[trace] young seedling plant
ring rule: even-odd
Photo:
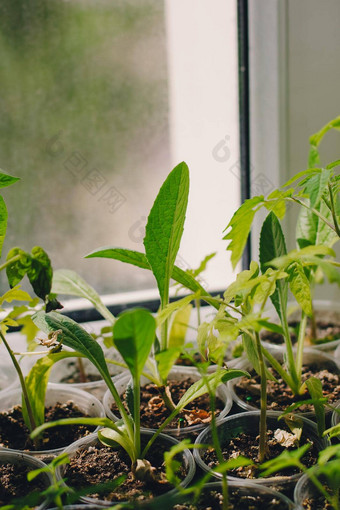
[[[124,313],[115,322],[113,330],[116,347],[130,371],[132,383],[128,390],[126,409],[112,379],[109,374],[103,352],[100,346],[87,332],[71,319],[56,312],[49,313],[39,312],[33,317],[35,324],[46,333],[58,332],[64,345],[70,347],[84,356],[97,368],[108,387],[118,408],[121,418],[118,422],[113,422],[107,418],[79,418],[60,420],[42,425],[33,432],[32,437],[36,438],[45,430],[57,425],[84,424],[104,427],[98,431],[98,438],[103,444],[115,448],[119,445],[126,451],[130,458],[132,473],[138,479],[159,481],[159,475],[151,464],[146,459],[146,455],[154,442],[162,431],[191,401],[207,392],[207,386],[203,378],[198,381],[191,386],[176,405],[170,415],[153,435],[146,445],[142,445],[141,440],[140,411],[140,377],[155,340],[156,322],[150,311],[142,309],[135,309]],[[245,375],[245,372],[237,370],[221,370],[207,376],[208,383],[215,391],[218,385],[240,375]]]

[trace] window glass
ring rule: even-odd
[[[171,168],[181,160],[186,160],[190,167],[192,183],[187,223],[179,258],[182,268],[195,267],[206,254],[218,248],[221,257],[211,262],[210,287],[218,284],[219,269],[223,266],[223,282],[231,271],[228,257],[221,242],[222,232],[239,200],[238,154],[236,1],[217,0],[213,11],[208,0],[189,1],[129,0],[3,0],[0,5],[0,73],[1,87],[0,146],[1,166],[4,171],[21,178],[20,182],[4,192],[9,214],[8,232],[3,255],[14,245],[29,251],[35,245],[42,245],[51,257],[54,268],[75,269],[102,294],[151,288],[155,285],[151,273],[116,262],[99,259],[85,260],[84,255],[102,246],[119,246],[143,251],[143,234],[147,215],[159,188]]]

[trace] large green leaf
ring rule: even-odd
[[[335,231],[326,224],[320,217],[304,207],[302,207],[299,214],[296,229],[296,237],[298,245],[301,248],[310,245],[321,245],[331,247],[339,239]],[[315,208],[326,219],[332,223],[332,216],[330,211],[322,199]]]
[[[270,211],[262,226],[260,237],[260,248],[259,253],[261,269],[262,273],[265,273],[268,268],[268,263],[275,258],[283,256],[287,254],[287,252],[284,235],[279,221],[274,213]],[[270,297],[271,300],[278,314],[281,319],[286,312],[288,292],[288,284],[286,279],[279,279],[276,283],[276,288],[274,293]]]
[[[302,266],[299,262],[293,262],[286,270],[288,274],[288,278],[290,289],[302,309],[308,316],[312,316],[313,312],[312,307],[312,298],[311,294],[310,283],[306,275]]]
[[[145,254],[135,251],[121,248],[107,247],[95,251],[87,255],[85,258],[96,258],[96,257],[112,259],[131,264],[144,269],[151,270],[151,268]],[[199,283],[195,278],[178,267],[174,265],[171,277],[176,281],[193,292],[200,291],[202,296],[211,296]]]
[[[31,256],[18,247],[13,247],[8,253],[6,260],[7,262],[14,258],[18,259],[8,264],[6,268],[6,272],[8,280],[10,287],[14,287],[24,278],[31,263]]]
[[[146,231],[144,242],[146,256],[158,285],[161,301],[163,308],[168,302],[170,280],[178,251],[183,231],[189,191],[189,172],[186,164],[182,162],[174,168],[165,181],[160,189],[149,215],[146,227]]]
[[[105,381],[111,383],[111,378],[107,368],[103,351],[99,344],[92,338],[92,336],[74,321],[66,316],[63,315],[56,312],[51,312],[47,314],[41,311],[33,315],[32,319],[37,326],[44,332],[47,334],[53,333],[59,331],[62,338],[63,344],[81,353],[98,369]]]
[[[39,297],[44,300],[50,294],[52,285],[52,280],[53,272],[50,260],[46,252],[41,248],[41,247],[37,246],[31,249],[31,263],[27,270],[27,275],[35,293]]]
[[[101,315],[111,323],[114,324],[114,317],[103,303],[100,297],[94,289],[80,276],[75,271],[64,269],[60,269],[55,271],[53,276],[52,291],[57,294],[65,294],[84,298],[91,302]]]
[[[231,260],[234,270],[241,257],[246,244],[251,227],[258,205],[263,203],[264,199],[263,195],[262,196],[254,197],[245,201],[234,214],[227,226],[225,230],[230,229],[228,233],[222,238],[225,240],[230,240],[227,250],[231,251]]]
[[[6,233],[7,225],[7,221],[8,215],[6,206],[3,198],[0,195],[0,256],[1,258],[2,249]]]
[[[45,396],[50,373],[52,368],[55,363],[63,359],[71,357],[81,357],[82,355],[76,352],[71,352],[64,351],[56,353],[52,353],[37,360],[37,361],[30,371],[25,380],[28,396],[31,406],[36,425],[39,426],[44,423],[45,405]],[[26,424],[29,424],[27,410],[24,399],[22,399],[22,410],[24,419]]]
[[[310,207],[316,207],[319,203],[323,194],[327,188],[327,186],[332,174],[332,171],[327,169],[321,169],[319,172],[312,176],[308,181],[305,187],[304,192],[308,195],[310,203]]]
[[[150,353],[155,337],[156,325],[156,321],[149,311],[142,309],[135,309],[124,313],[116,320],[113,329],[114,341],[115,345],[128,367],[134,379],[139,379],[147,359]]]

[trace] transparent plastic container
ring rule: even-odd
[[[46,464],[40,460],[24,453],[8,450],[0,450],[0,468],[2,464],[12,464],[21,466],[26,465],[31,471],[42,468],[46,467]],[[52,476],[48,473],[42,473],[40,476],[40,480],[42,480],[46,489],[50,486],[52,482]],[[43,510],[48,507],[48,502],[43,500],[38,507],[35,507],[36,510]],[[27,489],[29,492],[29,482],[27,482]]]
[[[100,443],[96,434],[95,433],[75,442],[63,451],[71,458],[80,450],[85,450]],[[182,464],[186,469],[187,473],[184,479],[180,483],[181,488],[187,487],[193,478],[196,470],[195,462],[189,449],[186,449],[181,452],[182,460]],[[109,501],[96,499],[84,496],[85,497],[80,497],[80,501],[84,503],[97,505],[100,507],[111,507],[118,503]],[[179,442],[174,438],[165,434],[160,434],[151,448],[157,448],[157,444],[164,443],[170,448]],[[59,480],[64,478],[66,466],[62,465],[57,467],[56,474]],[[141,438],[145,437],[148,441],[156,431],[151,429],[141,431]],[[170,497],[178,491],[176,489],[172,489],[166,493],[166,497]],[[160,498],[165,495],[153,498],[151,502],[155,503]]]
[[[331,372],[340,374],[340,364],[329,354],[313,349],[305,349],[303,355],[303,363],[307,365],[310,364],[320,364],[320,368],[328,368]],[[228,386],[234,402],[242,409],[249,411],[259,410],[255,406],[239,397],[236,392],[235,387],[240,378],[236,378],[228,382]],[[244,359],[234,367],[234,368],[251,372],[252,366],[249,360]],[[306,417],[313,419],[315,415],[314,411],[301,411],[296,411]],[[282,362],[283,358],[283,353],[277,352],[272,354],[278,361]],[[326,408],[326,414],[332,412]]]
[[[320,319],[323,320],[326,318],[332,321],[335,321],[340,324],[340,304],[334,301],[320,300],[314,300],[313,305],[315,312],[316,320]],[[333,353],[336,348],[340,345],[340,338],[335,339],[335,340],[318,344],[308,345],[306,347],[329,353]],[[285,352],[285,344],[277,344],[262,340],[263,346],[271,352]],[[288,310],[293,307],[297,310],[288,316],[288,320],[300,320],[300,315],[301,313],[297,304],[289,301],[288,306]],[[278,322],[278,317],[275,310],[271,308],[268,313],[264,313],[271,321]]]
[[[218,433],[222,447],[227,444],[230,439],[237,436],[242,432],[252,432],[259,430],[260,416],[260,411],[251,411],[230,416],[224,419],[218,426]],[[289,476],[272,477],[264,478],[256,478],[249,480],[252,483],[271,487],[280,492],[286,493],[293,488],[297,481],[302,476],[302,472]],[[329,439],[318,437],[317,427],[315,423],[308,419],[300,416],[303,421],[303,437],[307,440],[312,440],[319,452],[330,445]],[[196,447],[193,452],[195,460],[199,467],[205,472],[210,472],[211,468],[204,461],[202,455],[204,450]],[[278,422],[279,412],[268,412],[267,417],[267,429],[283,428],[282,422]],[[210,427],[208,427],[198,436],[195,442],[197,444],[212,444],[211,433]],[[238,478],[235,476],[228,476],[228,481],[242,483],[247,483],[249,479]],[[222,478],[222,475],[218,473],[211,473],[215,478]]]
[[[266,486],[255,484],[254,483],[242,480],[242,482],[228,482],[228,493],[231,498],[235,493],[237,497],[247,496],[254,497],[263,496],[264,504],[268,504],[269,499],[275,500],[275,509],[277,506],[277,500],[281,503],[279,508],[287,510],[300,510],[300,507],[296,506],[293,501],[283,494]],[[220,491],[222,494],[222,484],[219,480],[214,482],[210,482],[204,485],[203,492],[208,491]],[[178,494],[175,498],[174,504],[183,503],[192,503],[192,501],[188,500],[188,496]],[[252,503],[250,500],[249,505],[252,509]]]
[[[226,384],[221,384],[217,389],[216,394],[223,402],[224,406],[216,420],[218,424],[230,411],[233,404],[231,394]],[[207,425],[203,423],[177,429],[165,428],[163,432],[174,437],[183,438],[188,435],[197,434],[207,426]],[[170,371],[169,379],[178,380],[189,377],[195,381],[199,380],[201,377],[197,370],[193,371],[191,368],[187,369],[187,367],[175,367]],[[114,414],[111,409],[114,400],[109,390],[104,394],[103,403],[106,414],[110,419],[116,422],[121,418]],[[130,373],[125,373],[113,379],[119,395],[122,395],[131,379]],[[141,380],[141,386],[149,382],[148,378],[142,377]],[[143,430],[147,430],[144,427]]]
[[[61,385],[56,386],[48,385],[45,402],[45,406],[51,406],[58,402],[63,403],[70,401],[74,402],[76,404],[80,411],[92,417],[102,417],[106,415],[102,403],[92,395],[84,391]],[[15,406],[20,405],[21,407],[21,388],[16,388],[1,396],[0,401],[0,412],[10,409]],[[30,450],[24,451],[27,454],[37,458],[47,463],[62,452],[69,445],[65,444],[62,447],[48,450],[34,451]],[[10,448],[0,447],[0,451],[8,451],[22,453],[22,451],[20,450]],[[98,430],[98,426],[95,430]]]
[[[320,495],[320,494],[315,486],[305,473],[298,481],[295,487],[294,494],[294,501],[298,508],[303,509],[303,503],[306,498],[308,498]]]
[[[19,384],[19,380],[16,372],[13,366],[9,364],[0,364],[0,397],[5,394],[10,390],[18,386]]]

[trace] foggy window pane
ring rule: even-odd
[[[166,3],[160,0],[2,0],[0,7],[0,110],[0,165],[4,172],[20,177],[21,181],[4,192],[9,218],[3,258],[14,245],[30,251],[33,246],[40,245],[50,254],[54,268],[66,268],[76,270],[102,294],[155,287],[151,273],[118,262],[101,259],[84,260],[86,254],[103,246],[117,246],[144,251],[142,242],[147,215],[159,188],[168,173],[179,160],[173,158],[190,159],[190,155],[177,150],[178,127],[170,142],[170,133],[177,121],[170,112],[175,109],[169,85],[169,59],[173,62],[170,43],[175,34],[168,33]],[[214,145],[225,135],[232,136],[232,143],[237,146],[238,138],[220,125],[216,135],[203,141],[209,158]],[[188,250],[184,248],[187,265],[196,264],[195,253],[192,262]],[[237,70],[226,63],[227,70],[237,75]],[[237,124],[229,120],[233,130],[237,133]],[[204,246],[199,258],[207,254]],[[226,226],[228,214],[222,219]]]

